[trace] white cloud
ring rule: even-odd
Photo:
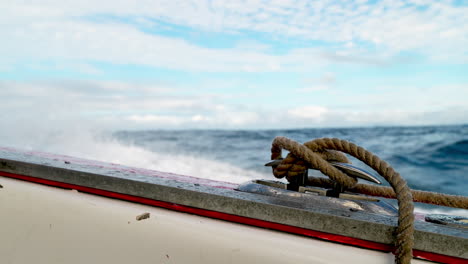
[[[306,106],[302,107],[299,107],[288,110],[288,113],[291,117],[315,121],[319,122],[325,119],[325,117],[329,112],[330,111],[326,108],[321,106]]]
[[[155,115],[145,114],[143,115],[131,115],[127,117],[124,118],[127,120],[132,121],[138,123],[147,123],[155,125],[171,126],[178,125],[182,124],[184,122],[183,118],[175,116],[167,116]]]
[[[203,95],[176,95],[179,91],[170,87],[160,87],[156,84],[97,81],[58,81],[54,82],[36,81],[0,81],[0,98],[9,98],[0,105],[0,118],[5,126],[14,126],[18,123],[39,124],[60,127],[64,124],[85,124],[92,122],[91,126],[114,129],[182,128],[280,128],[326,126],[399,125],[422,125],[468,123],[468,109],[466,102],[468,89],[466,85],[438,86],[423,88],[402,87],[401,90],[383,86],[378,94],[357,94],[351,91],[341,91],[342,95],[318,104],[311,103],[291,106],[287,104],[273,108],[259,100],[263,95],[259,95],[258,104],[246,106],[233,102],[229,96]],[[401,97],[403,89],[409,97]]]
[[[319,77],[317,78],[309,78],[304,80],[304,85],[306,86],[297,90],[300,92],[312,92],[323,91],[328,90],[333,88],[333,87],[336,83],[336,78],[334,73],[330,72],[326,72]]]
[[[194,122],[201,122],[207,121],[211,120],[207,117],[203,115],[198,114],[193,116],[192,116],[191,120]]]
[[[46,122],[57,121],[57,125],[61,122],[67,120],[94,120],[98,127],[159,127],[164,128],[201,127],[225,127],[248,126],[253,124],[259,120],[258,114],[252,111],[236,109],[236,106],[225,102],[225,96],[209,95],[178,95],[179,90],[146,83],[131,83],[111,81],[0,81],[0,98],[10,98],[0,105],[0,120],[14,122],[18,120],[42,120]]]
[[[9,61],[21,62],[30,60],[45,61],[50,60],[63,61],[63,65],[71,61],[101,61],[116,64],[134,64],[191,71],[245,71],[249,72],[268,71],[278,71],[282,65],[297,67],[301,61],[307,60],[300,68],[311,67],[332,60],[327,55],[314,49],[307,49],[283,55],[271,55],[256,51],[246,51],[242,49],[209,49],[191,44],[184,40],[173,38],[147,34],[128,25],[118,24],[96,24],[89,22],[63,21],[55,23],[48,22],[26,25],[24,29],[28,33],[20,34],[14,29],[7,30],[3,35],[7,41],[4,42],[5,48],[0,51],[0,55]]]
[[[418,52],[434,59],[467,62],[468,40],[468,6],[453,6],[448,3],[436,1],[428,5],[424,3],[410,3],[402,0],[380,1],[374,4],[346,1],[342,2],[326,1],[280,1],[276,2],[262,1],[149,1],[138,3],[131,1],[75,1],[67,2],[50,0],[46,1],[32,1],[28,3],[11,1],[0,3],[3,15],[0,19],[2,39],[0,54],[5,65],[21,63],[32,60],[58,60],[76,65],[83,72],[98,73],[96,69],[89,68],[84,61],[100,61],[118,64],[136,64],[192,71],[244,71],[248,72],[309,69],[315,66],[333,62],[371,63],[376,64],[384,62],[402,51]],[[203,30],[239,34],[245,31],[270,34],[271,38],[296,38],[304,40],[318,40],[328,43],[327,50],[316,48],[294,49],[283,55],[271,55],[266,44],[241,42],[238,47],[227,49],[210,49],[195,45],[181,39],[151,34],[138,30],[139,26],[162,27],[159,21]],[[128,23],[119,18],[134,22]]]
[[[224,123],[231,127],[251,126],[260,121],[260,117],[259,116],[256,112],[240,111],[231,110],[230,112],[224,111],[220,113],[217,113],[217,120],[220,124],[220,125]]]
[[[317,84],[315,85],[309,86],[305,88],[301,88],[297,90],[300,92],[302,92],[306,93],[322,91],[329,90],[330,88],[329,86],[321,84]]]
[[[371,112],[372,110],[389,111],[395,109],[399,109],[406,112],[424,112],[443,111],[450,108],[467,108],[466,99],[468,96],[468,84],[460,83],[462,84],[429,85],[407,86],[403,85],[395,86],[388,85],[374,88],[367,93],[357,92],[352,90],[346,91],[341,91],[340,97],[343,100],[337,101],[344,106],[346,101],[351,102],[355,102],[362,105],[361,109]]]

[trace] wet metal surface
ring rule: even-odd
[[[244,192],[260,194],[279,198],[284,201],[299,202],[305,205],[313,205],[317,208],[333,208],[338,210],[355,212],[359,211],[369,213],[391,216],[397,216],[398,214],[397,210],[389,204],[374,198],[367,200],[365,196],[361,196],[348,194],[346,199],[323,196],[326,194],[326,189],[305,187],[298,192],[285,189],[286,184],[264,181],[255,180],[240,185],[237,190]]]

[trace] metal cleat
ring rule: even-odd
[[[349,176],[366,180],[377,184],[381,184],[381,181],[380,181],[374,176],[369,172],[365,171],[365,170],[348,163],[344,163],[331,161],[330,164],[332,165],[343,172]],[[278,159],[267,163],[264,165],[267,166],[275,167],[277,166],[281,163],[283,159]]]

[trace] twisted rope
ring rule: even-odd
[[[347,153],[362,161],[371,167],[389,182],[396,195],[399,207],[398,218],[398,226],[396,230],[396,253],[395,263],[400,264],[409,264],[412,258],[412,250],[414,243],[414,229],[413,200],[411,192],[405,181],[392,167],[372,153],[354,144],[344,140],[327,138],[318,139],[307,142],[302,145],[299,143],[284,137],[276,137],[272,143],[271,156],[272,159],[280,159],[282,149],[286,149],[290,152],[287,156],[277,167],[273,167],[273,174],[278,178],[287,177],[288,179],[296,176],[308,168],[317,169],[334,181],[347,189],[351,189],[357,185],[357,180],[348,176],[344,173],[330,165],[327,160],[343,159],[344,154],[338,154],[329,150],[335,150]]]
[[[455,195],[451,195],[433,192],[424,191],[416,190],[411,190],[414,202],[418,202],[463,209],[468,209],[468,197]],[[367,184],[362,184],[358,183],[353,187],[348,190],[351,192],[358,193],[372,196],[376,196],[395,199],[396,197],[394,190],[390,187],[379,186]],[[328,178],[318,177],[309,177],[307,184],[312,186],[316,186],[326,188],[334,188],[334,182]]]

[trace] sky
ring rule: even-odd
[[[99,0],[62,1],[56,0],[26,1],[0,1],[0,97],[4,99],[0,105],[0,115],[3,125],[39,123],[52,125],[78,124],[115,129],[259,129],[282,128],[468,124],[468,1],[391,0],[387,1],[304,1],[296,0],[260,1],[157,1]]]

